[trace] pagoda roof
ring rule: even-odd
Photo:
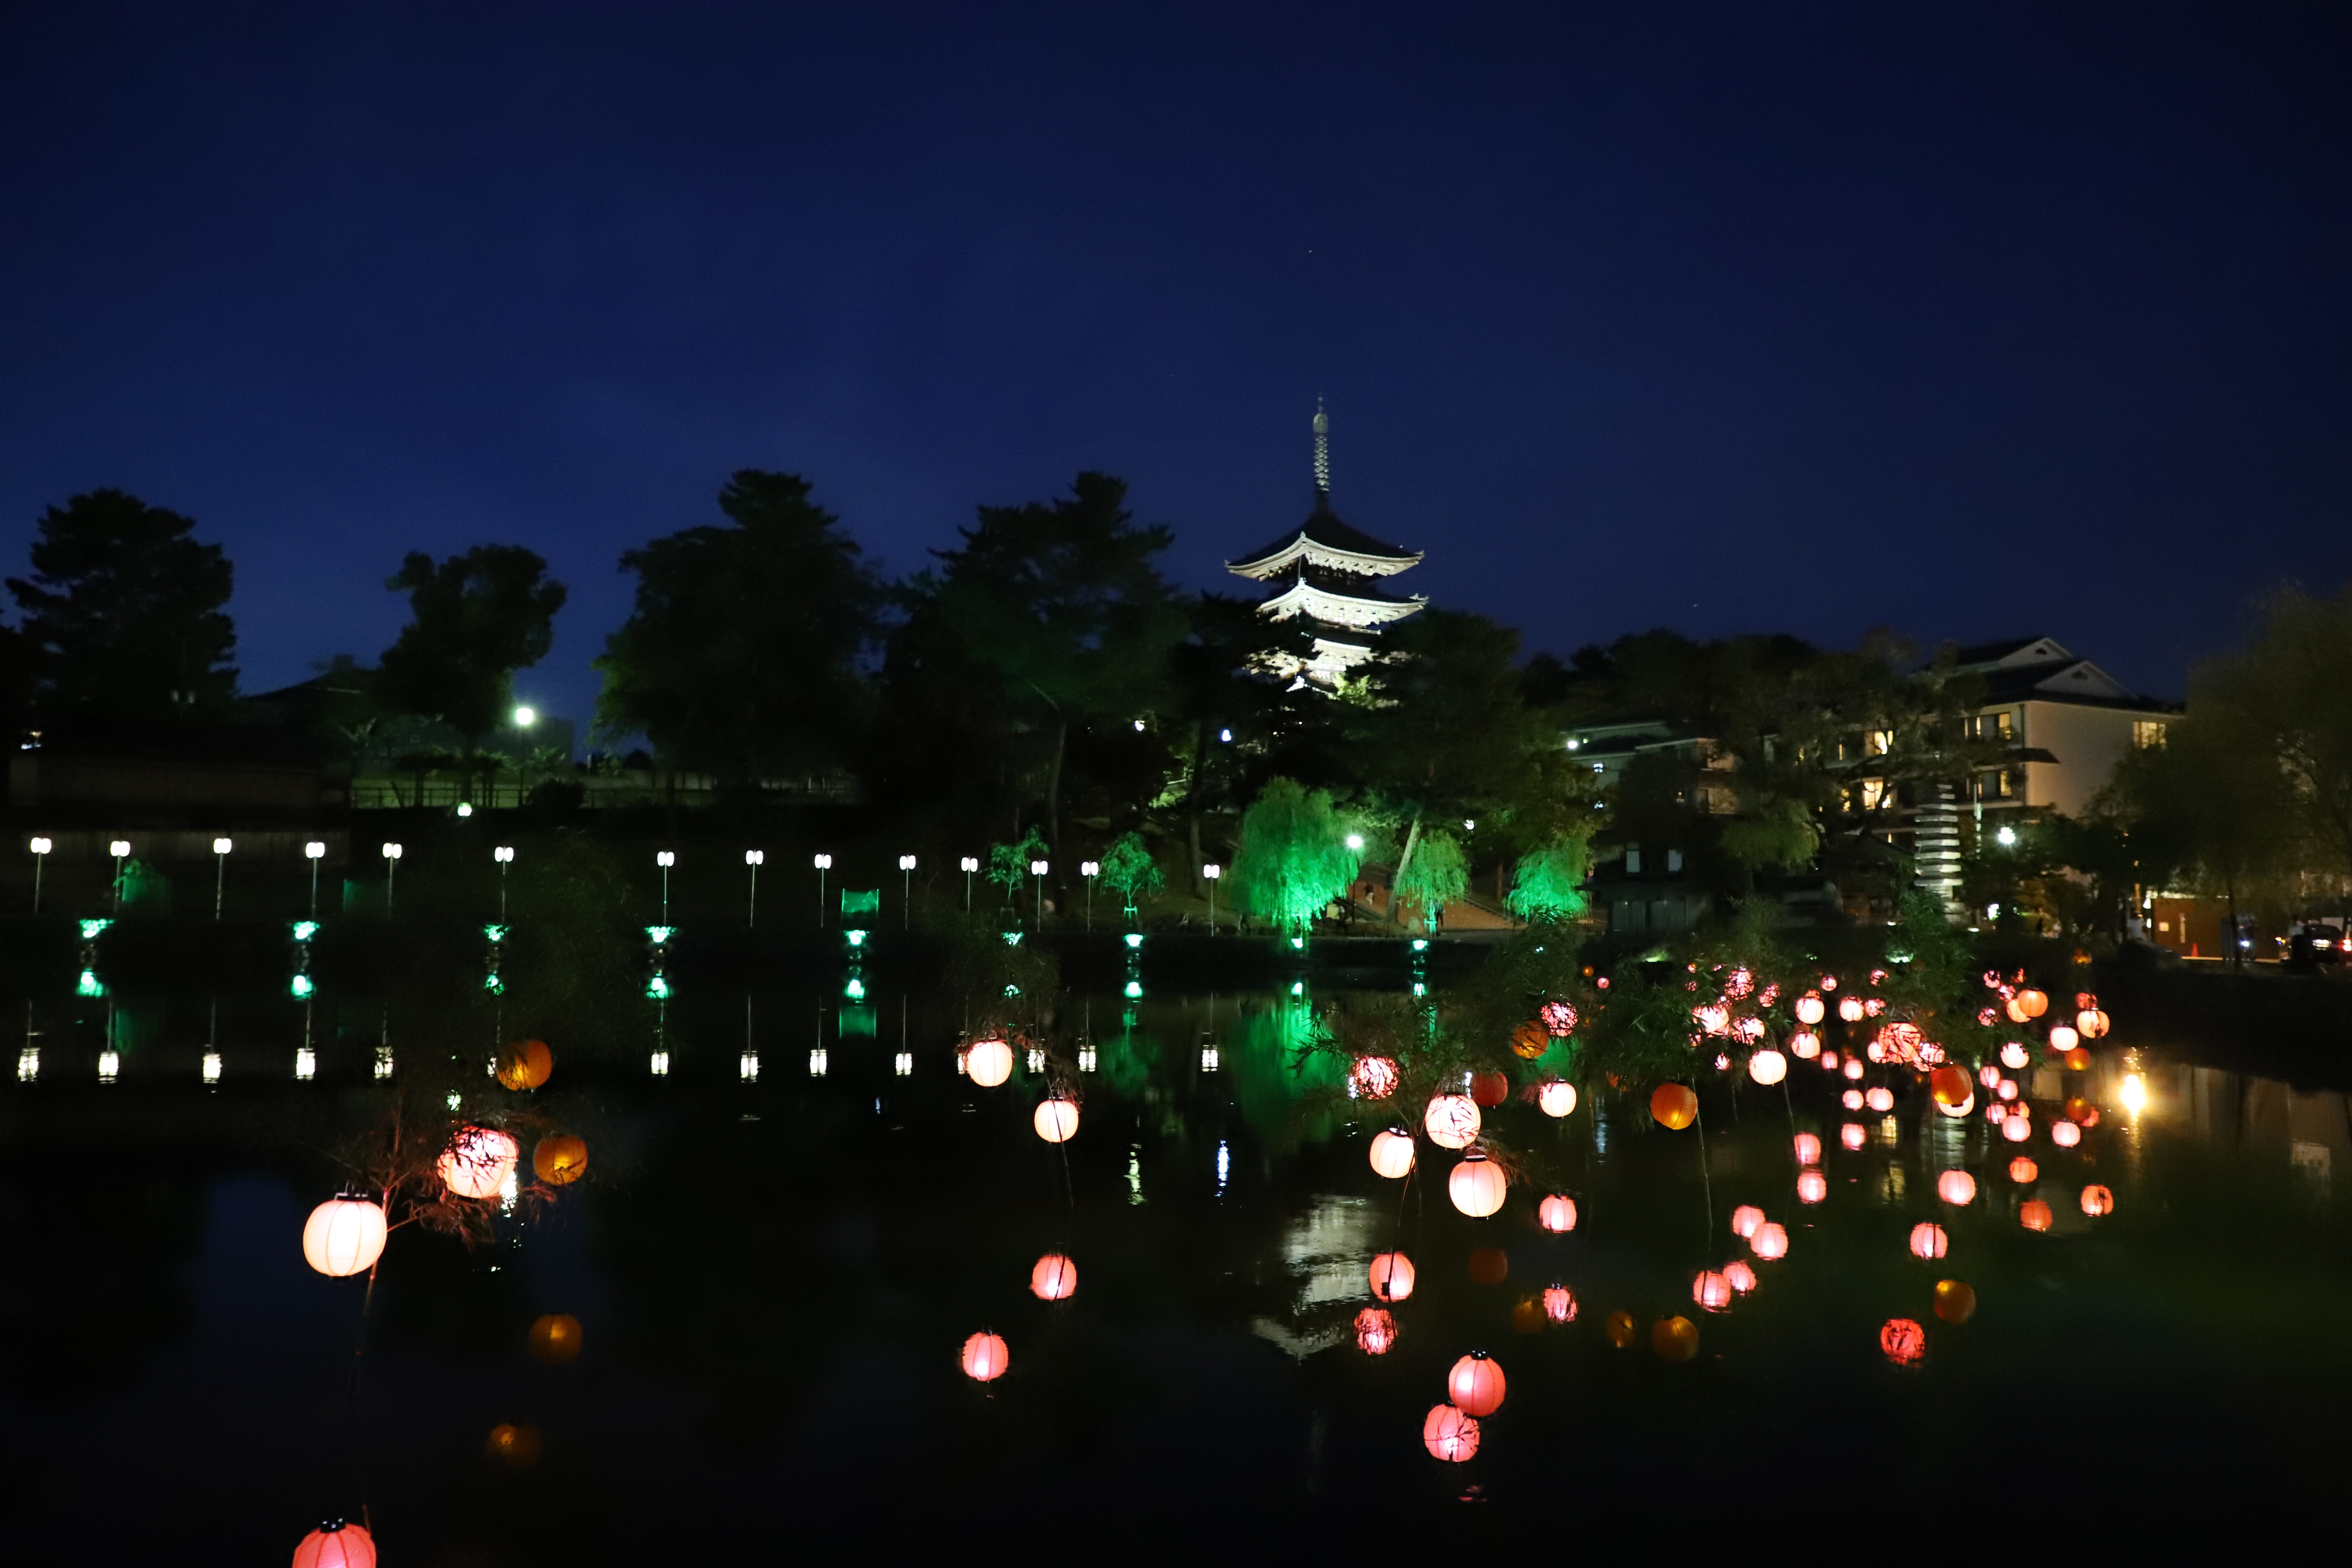
[[[1281,593],[1271,595],[1259,607],[1261,613],[1280,620],[1303,615],[1331,626],[1360,627],[1398,619],[1419,611],[1427,603],[1423,597],[1400,598],[1355,583],[1335,587],[1314,580],[1315,575],[1302,570]]]
[[[1388,575],[1421,562],[1423,554],[1381,541],[1348,524],[1329,509],[1328,492],[1318,491],[1315,510],[1301,526],[1238,560],[1226,563],[1229,570],[1244,576],[1266,577],[1305,556],[1323,566],[1366,575]]]

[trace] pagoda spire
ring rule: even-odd
[[[1328,422],[1322,398],[1318,394],[1317,412],[1312,424],[1314,442],[1313,464],[1317,496],[1317,510],[1327,510],[1330,489]]]

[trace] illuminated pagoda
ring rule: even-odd
[[[1374,538],[1343,522],[1330,508],[1328,421],[1319,401],[1313,424],[1315,494],[1313,511],[1301,526],[1241,560],[1227,562],[1228,571],[1265,584],[1266,594],[1257,611],[1279,628],[1276,641],[1255,657],[1255,667],[1297,688],[1333,690],[1352,669],[1374,657],[1382,627],[1424,607],[1425,596],[1400,597],[1386,592],[1380,582],[1419,563],[1423,555]]]

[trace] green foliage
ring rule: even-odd
[[[642,733],[668,762],[740,782],[845,764],[867,698],[857,659],[877,637],[883,590],[854,539],[810,499],[810,483],[795,475],[743,470],[734,474],[718,500],[729,524],[690,527],[622,555],[621,565],[638,578],[634,609],[596,662],[604,677],[597,705],[597,729],[610,738]]]
[[[1564,836],[1527,852],[1519,859],[1508,901],[1510,910],[1525,921],[1559,921],[1583,914],[1588,903],[1581,889],[1588,871],[1589,839],[1581,836]]]
[[[546,563],[538,553],[516,545],[481,545],[439,563],[422,552],[410,553],[386,587],[409,595],[413,618],[380,661],[378,690],[395,712],[444,721],[472,743],[506,722],[511,707],[513,671],[537,663],[551,647],[553,617],[566,601],[566,588],[546,578]]]
[[[1032,826],[1018,843],[992,846],[985,872],[985,879],[1003,888],[1007,900],[1011,900],[1031,874],[1029,868],[1032,861],[1047,858],[1047,846],[1036,828]]]
[[[1348,827],[1334,807],[1328,791],[1307,790],[1292,779],[1277,777],[1270,781],[1244,816],[1238,851],[1227,879],[1234,907],[1293,933],[1305,931],[1332,901],[1343,897],[1360,870],[1359,856],[1346,845]]]
[[[1465,894],[1468,885],[1468,862],[1459,840],[1451,833],[1440,830],[1421,833],[1412,856],[1395,879],[1391,897],[1397,904],[1413,907],[1427,928],[1433,930],[1443,905]]]
[[[194,541],[192,520],[109,488],[73,497],[64,508],[49,507],[38,521],[30,577],[5,580],[23,618],[24,654],[43,714],[148,720],[223,706],[234,696],[237,671],[227,665],[236,647],[233,623],[226,611],[234,584],[232,567],[221,548]]]
[[[1139,900],[1157,895],[1164,886],[1164,877],[1140,834],[1131,830],[1113,840],[1101,855],[1099,879],[1103,885],[1121,896],[1126,914],[1132,916]]]

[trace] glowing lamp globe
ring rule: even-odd
[[[1056,1096],[1040,1100],[1033,1114],[1033,1123],[1039,1137],[1050,1143],[1061,1143],[1074,1136],[1079,1122],[1079,1110],[1076,1102],[1065,1097]]]
[[[305,1225],[301,1242],[306,1261],[318,1272],[334,1278],[349,1277],[373,1268],[383,1251],[388,1229],[384,1210],[376,1203],[352,1195],[342,1195],[316,1206]]]
[[[1650,1103],[1651,1113],[1657,1123],[1672,1131],[1680,1131],[1692,1125],[1697,1114],[1698,1105],[1696,1093],[1687,1086],[1675,1083],[1661,1084],[1653,1093]]]
[[[1793,1009],[1796,1018],[1801,1023],[1809,1026],[1819,1025],[1825,1017],[1826,1008],[1822,998],[1817,993],[1808,992],[1797,999]]]
[[[1968,1172],[1955,1169],[1943,1172],[1937,1179],[1937,1193],[1942,1201],[1955,1206],[1964,1206],[1972,1202],[1977,1194],[1977,1184],[1972,1174]]]
[[[2000,1047],[2000,1058],[2002,1066],[2012,1071],[2022,1070],[2028,1064],[2030,1058],[2024,1047],[2018,1042],[2009,1042]]]
[[[1365,1353],[1375,1356],[1384,1354],[1394,1346],[1399,1331],[1395,1317],[1384,1309],[1367,1306],[1357,1314],[1354,1323],[1357,1344]]]
[[[961,1367],[966,1375],[981,1383],[990,1383],[1003,1375],[1009,1364],[1009,1352],[1003,1338],[982,1331],[969,1336],[962,1345],[961,1355]]]
[[[1499,1408],[1505,1398],[1506,1380],[1500,1365],[1482,1352],[1463,1356],[1452,1366],[1447,1378],[1447,1393],[1454,1405],[1469,1415],[1484,1417]]]
[[[1693,1281],[1693,1299],[1705,1311],[1718,1312],[1727,1310],[1733,1293],[1729,1282],[1722,1273],[1707,1270],[1697,1273]]]
[[[2049,1205],[2039,1200],[2031,1200],[2021,1205],[2020,1213],[2021,1223],[2029,1230],[2046,1232],[2052,1228],[2054,1216]]]
[[[1796,1162],[1801,1165],[1817,1165],[1821,1160],[1822,1145],[1819,1137],[1810,1131],[1794,1134],[1793,1150]]]
[[[1423,1121],[1424,1130],[1437,1146],[1453,1150],[1466,1149],[1476,1138],[1482,1125],[1482,1116],[1476,1102],[1468,1095],[1445,1094],[1433,1097],[1428,1103]]]
[[[1699,1337],[1696,1326],[1685,1318],[1676,1315],[1658,1321],[1652,1326],[1651,1338],[1654,1353],[1672,1363],[1685,1363],[1694,1359],[1697,1352]]]
[[[1376,1134],[1370,1147],[1370,1163],[1377,1174],[1391,1179],[1402,1178],[1412,1170],[1414,1161],[1414,1148],[1412,1137],[1401,1130],[1390,1129]]]
[[[2040,990],[2028,987],[2018,992],[2014,999],[2019,1009],[2029,1018],[2038,1018],[2046,1011],[2048,1005],[2048,995]]]
[[[2005,1118],[2000,1124],[2003,1137],[2009,1142],[2025,1142],[2031,1135],[2032,1128],[2030,1120],[2024,1116],[2012,1114]]]
[[[1754,1205],[1743,1205],[1734,1209],[1730,1220],[1730,1229],[1734,1236],[1744,1240],[1752,1236],[1757,1229],[1766,1223],[1767,1217],[1761,1209]]]
[[[1485,1218],[1497,1212],[1503,1205],[1508,1183],[1500,1166],[1482,1154],[1472,1152],[1457,1163],[1448,1179],[1448,1195],[1455,1209],[1468,1216]]]
[[[1752,1079],[1759,1084],[1768,1086],[1782,1081],[1787,1072],[1787,1059],[1780,1051],[1765,1047],[1753,1053],[1748,1061],[1748,1070]]]
[[[1541,1299],[1546,1319],[1556,1324],[1563,1324],[1573,1321],[1576,1315],[1576,1303],[1572,1292],[1565,1286],[1554,1286],[1546,1289]]]
[[[566,1363],[579,1354],[584,1341],[583,1326],[577,1318],[568,1314],[545,1314],[533,1321],[527,1337],[528,1351],[532,1360],[551,1365]]]
[[[1411,1295],[1413,1289],[1415,1271],[1409,1258],[1400,1251],[1377,1255],[1371,1261],[1369,1271],[1370,1288],[1377,1300],[1391,1303],[1403,1300]]]
[[[1471,1084],[1471,1097],[1475,1104],[1483,1110],[1499,1106],[1509,1095],[1510,1081],[1507,1075],[1498,1071],[1474,1074]]]
[[[1358,1060],[1351,1076],[1360,1097],[1373,1100],[1386,1099],[1395,1091],[1400,1077],[1395,1061],[1384,1057],[1368,1057]]]
[[[305,1536],[296,1548],[291,1568],[375,1568],[378,1555],[367,1528],[338,1520],[327,1522]]]
[[[1925,1355],[1926,1337],[1924,1328],[1917,1321],[1906,1318],[1890,1319],[1881,1330],[1879,1339],[1880,1347],[1888,1359],[1899,1365],[1908,1366],[1916,1363]]]
[[[1863,1060],[1849,1055],[1843,1062],[1842,1069],[1844,1077],[1851,1081],[1859,1081],[1864,1075],[1865,1069]]]
[[[1801,1202],[1809,1205],[1818,1204],[1825,1200],[1827,1185],[1824,1174],[1817,1169],[1809,1169],[1799,1172],[1796,1185],[1796,1191]]]
[[[2008,1174],[2012,1182],[2021,1184],[2030,1184],[2038,1180],[2039,1172],[2036,1163],[2029,1157],[2021,1155],[2012,1159],[2008,1167]]]
[[[1818,1037],[1809,1031],[1799,1031],[1792,1036],[1790,1044],[1790,1053],[1800,1059],[1813,1059],[1820,1054],[1821,1047]]]
[[[2087,1216],[2099,1217],[2113,1214],[2115,1200],[2111,1190],[2104,1184],[2085,1185],[2081,1194],[2080,1205],[2083,1213]]]
[[[2053,1142],[2060,1147],[2070,1148],[2077,1146],[2081,1140],[2081,1130],[2074,1122],[2060,1121],[2053,1124],[2050,1135]]]
[[[1573,1230],[1577,1223],[1578,1211],[1572,1199],[1563,1194],[1551,1194],[1543,1199],[1538,1209],[1538,1222],[1542,1229],[1556,1234],[1563,1234]]]
[[[2075,1026],[2082,1037],[2087,1039],[2096,1039],[2107,1034],[2111,1026],[2108,1015],[2094,1006],[2077,1012]]]
[[[1465,1462],[1475,1456],[1479,1444],[1479,1425],[1476,1419],[1451,1404],[1432,1407],[1424,1420],[1423,1437],[1425,1447],[1433,1457],[1448,1462]]]
[[[1941,1226],[1929,1222],[1922,1222],[1912,1228],[1909,1237],[1909,1249],[1916,1257],[1929,1260],[1944,1258],[1948,1249],[1948,1237]]]
[[[1734,1291],[1743,1295],[1753,1291],[1759,1281],[1752,1268],[1743,1259],[1735,1259],[1726,1265],[1720,1272]]]
[[[1893,1110],[1893,1097],[1890,1090],[1883,1087],[1872,1087],[1864,1096],[1864,1102],[1872,1111],[1884,1113]]]
[[[1864,1004],[1860,998],[1850,995],[1840,1000],[1837,1010],[1841,1020],[1849,1023],[1859,1022],[1864,1016],[1865,1011]]]
[[[2052,1026],[2048,1033],[2048,1045],[2050,1048],[2063,1053],[2076,1048],[2080,1042],[2078,1033],[2069,1026],[2060,1024]]]
[[[533,1171],[539,1179],[551,1185],[565,1185],[576,1181],[584,1173],[588,1159],[584,1140],[575,1135],[555,1134],[541,1139],[534,1148],[532,1157]]]
[[[469,1126],[460,1129],[439,1159],[436,1171],[449,1192],[467,1198],[484,1199],[497,1195],[520,1160],[518,1142],[508,1133],[493,1129]]]
[[[1009,1042],[1000,1038],[990,1038],[972,1043],[965,1052],[966,1073],[972,1082],[983,1088],[997,1088],[1008,1080],[1013,1063],[1013,1053]]]
[[[1575,1085],[1563,1080],[1552,1080],[1542,1084],[1538,1094],[1538,1106],[1547,1116],[1563,1119],[1573,1112],[1579,1100]]]
[[[1976,1295],[1971,1287],[1960,1281],[1947,1279],[1937,1283],[1934,1294],[1934,1311],[1938,1318],[1948,1322],[1958,1324],[1966,1322],[1973,1314],[1976,1308]]]
[[[1031,1292],[1040,1300],[1053,1301],[1066,1300],[1075,1292],[1076,1279],[1076,1266],[1072,1258],[1058,1253],[1050,1253],[1041,1257],[1033,1267],[1029,1286]]]
[[[551,1072],[551,1052],[543,1042],[534,1039],[511,1041],[500,1055],[495,1072],[496,1079],[503,1087],[515,1090],[536,1089],[547,1081]]]
[[[1848,1122],[1841,1124],[1840,1136],[1841,1145],[1849,1152],[1858,1152],[1864,1147],[1866,1138],[1866,1131],[1859,1123]]]
[[[1789,1247],[1789,1239],[1784,1227],[1777,1223],[1767,1223],[1758,1227],[1748,1238],[1752,1255],[1765,1260],[1776,1260],[1786,1257]]]
[[[1842,1094],[1842,1103],[1844,1109],[1850,1111],[1860,1111],[1864,1107],[1864,1097],[1861,1089],[1848,1089]]]

